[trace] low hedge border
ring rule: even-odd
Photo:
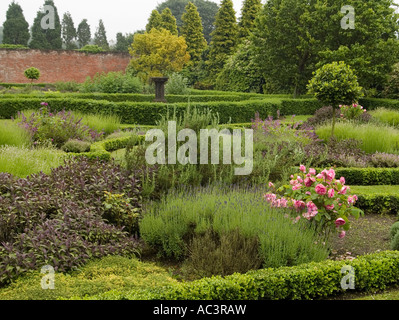
[[[370,185],[399,185],[399,168],[335,168],[336,176],[345,178],[346,184],[351,185],[367,186]],[[320,169],[317,170],[320,171]]]
[[[30,109],[37,110],[41,107],[40,103],[44,100],[48,103],[53,110],[58,111],[65,110],[80,111],[84,113],[109,113],[118,115],[122,118],[122,123],[146,125],[155,125],[160,119],[162,115],[167,115],[168,109],[171,114],[176,110],[176,115],[181,115],[188,106],[212,110],[219,113],[220,123],[244,123],[252,120],[258,111],[262,118],[266,118],[270,115],[276,116],[279,105],[277,102],[266,100],[251,100],[236,102],[216,102],[178,103],[170,104],[143,102],[113,102],[102,100],[68,99],[51,99],[33,98],[31,99],[0,99],[0,118],[8,119],[15,116],[20,111]]]
[[[384,290],[390,285],[397,283],[399,279],[399,251],[384,251],[377,253],[361,256],[353,260],[344,260],[338,261],[326,260],[318,263],[314,262],[292,267],[284,267],[273,269],[265,269],[249,272],[245,274],[235,274],[225,277],[215,276],[194,281],[173,284],[155,289],[124,293],[113,291],[82,299],[107,300],[301,300],[320,299],[344,293],[341,282],[348,273],[342,271],[344,266],[352,266],[354,271],[354,289],[348,292],[368,292],[372,290]]]
[[[388,192],[384,193],[372,193],[372,194],[360,192],[355,190],[351,191],[358,196],[358,200],[356,203],[356,207],[360,208],[367,214],[390,214],[397,215],[399,211],[399,194],[393,194]]]
[[[93,143],[90,147],[90,151],[83,153],[68,153],[67,155],[71,157],[85,157],[91,159],[97,159],[105,161],[109,161],[111,158],[111,152],[116,150],[125,148],[128,144],[132,137],[120,137],[122,138],[117,138],[105,140]],[[144,140],[145,136],[140,134],[137,141]]]

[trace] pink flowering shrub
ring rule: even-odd
[[[275,186],[270,181],[269,188],[273,191],[264,195],[265,200],[273,207],[291,209],[294,216],[294,223],[302,218],[306,219],[315,225],[320,232],[328,233],[330,229],[335,229],[338,233],[340,238],[343,238],[350,227],[349,215],[357,218],[364,213],[363,211],[355,207],[358,197],[349,193],[350,187],[345,184],[345,177],[337,179],[334,169],[324,170],[317,174],[316,170],[311,167],[307,173],[306,167],[301,164],[299,173],[292,175],[289,185],[284,185],[276,190]]]
[[[341,118],[351,120],[358,118],[363,114],[367,112],[367,110],[363,108],[364,107],[360,105],[355,103],[356,104],[348,105],[341,105],[339,106],[341,114],[340,113]]]

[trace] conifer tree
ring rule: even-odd
[[[177,25],[176,23],[176,19],[169,8],[165,8],[162,12],[161,14],[161,18],[162,22],[161,27],[165,29],[170,31],[173,35],[178,35]]]
[[[77,39],[79,43],[79,47],[81,48],[89,44],[91,39],[91,30],[89,24],[87,23],[87,19],[83,19],[79,25],[78,24],[77,35]]]
[[[207,45],[206,39],[204,37],[202,22],[196,6],[191,2],[189,2],[185,9],[185,11],[182,16],[182,23],[181,34],[185,39],[188,47],[188,51],[191,57],[190,64],[195,65],[199,63],[201,59],[202,54]]]
[[[18,45],[22,45],[27,46],[30,36],[29,29],[29,25],[24,16],[21,6],[13,1],[9,6],[6,15],[6,19],[3,25],[3,43],[8,44]]]
[[[104,24],[101,18],[99,21],[99,25],[95,33],[94,38],[94,44],[100,47],[105,50],[108,50],[109,48],[109,44],[107,38]]]
[[[240,20],[238,24],[239,28],[239,37],[240,41],[241,41],[248,38],[250,34],[254,27],[254,23],[257,16],[261,10],[262,8],[261,0],[245,0],[243,4]]]
[[[64,14],[62,22],[62,36],[64,44],[67,50],[73,49],[77,49],[76,48],[75,40],[77,36],[77,32],[75,28],[73,20],[71,14],[68,12]]]
[[[235,13],[233,6],[232,0],[222,0],[221,6],[216,16],[215,25],[215,29],[212,33],[212,39],[210,45],[209,59],[207,63],[210,80],[211,82],[215,80],[218,74],[222,69],[228,57],[233,54],[237,44],[238,34],[238,28]]]
[[[33,24],[32,29],[32,40],[29,47],[36,49],[62,49],[61,26],[60,20],[57,9],[55,5],[53,0],[45,0],[44,7],[47,6],[53,8],[49,11],[39,10]]]
[[[148,22],[146,26],[146,32],[150,32],[153,28],[158,29],[162,26],[162,19],[161,15],[157,10],[153,10],[149,18]]]

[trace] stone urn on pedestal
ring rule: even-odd
[[[152,77],[151,80],[152,83],[155,83],[155,98],[154,102],[162,102],[166,103],[167,102],[165,98],[165,84],[168,80],[170,78],[166,77]]]

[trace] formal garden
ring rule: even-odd
[[[132,59],[125,71],[95,74],[82,83],[71,81],[40,83],[40,76],[47,70],[25,69],[28,83],[0,83],[0,300],[310,300],[399,299],[399,103],[397,22],[399,17],[390,8],[392,1],[382,0],[372,13],[362,1],[349,1],[357,9],[359,30],[357,34],[346,33],[338,23],[323,18],[339,12],[339,4],[306,6],[304,1],[295,1],[298,11],[286,11],[290,1],[245,1],[241,21],[237,24],[230,0],[222,0],[209,46],[204,36],[197,7],[191,2],[187,3],[178,32],[171,10],[153,11],[145,31],[136,35],[129,49]],[[160,101],[153,80],[166,77],[164,101]],[[280,46],[289,25],[298,29],[292,41]],[[227,52],[222,52],[233,36],[225,30],[234,31],[237,41]],[[297,26],[296,14],[308,25],[308,29]],[[376,19],[377,31],[370,27],[370,15]],[[333,30],[329,39],[321,30]],[[331,49],[338,40],[343,43],[339,48]],[[166,21],[173,21],[171,30],[166,25]],[[202,37],[191,31],[201,29]]]

